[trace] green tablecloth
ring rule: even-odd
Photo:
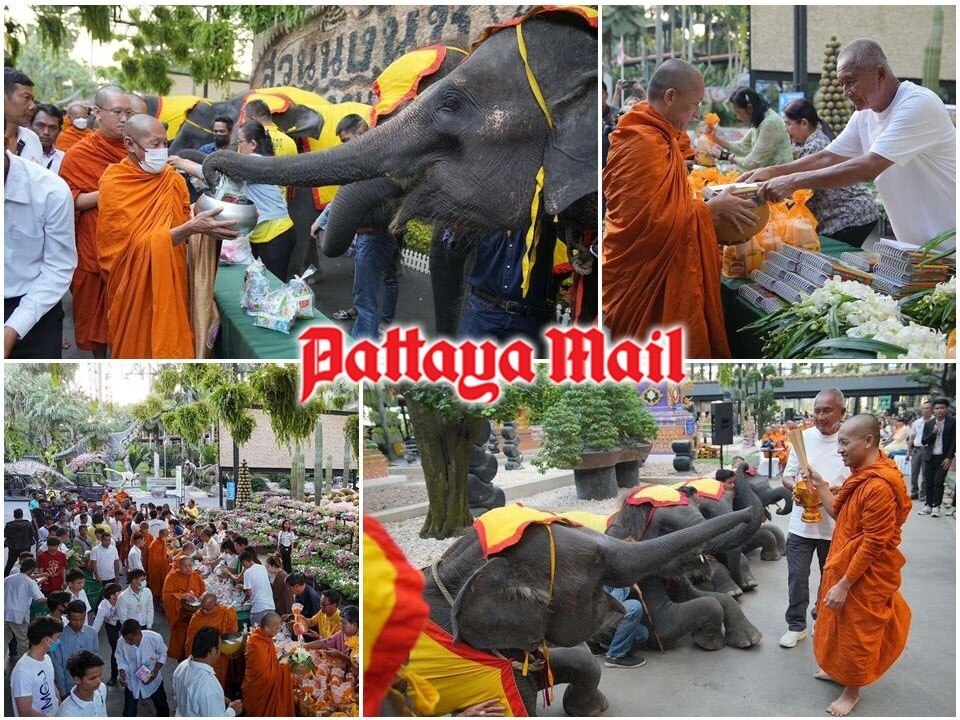
[[[740,329],[760,318],[765,314],[763,310],[748,302],[738,294],[739,287],[751,281],[745,280],[723,278],[721,290],[727,336],[733,359],[762,358],[762,340],[756,331],[739,332]],[[820,236],[821,252],[826,255],[837,258],[844,252],[857,250],[852,246],[825,236]]]
[[[217,356],[223,359],[298,359],[301,354],[298,336],[306,327],[316,324],[331,325],[337,324],[315,309],[315,319],[299,319],[293,326],[289,335],[254,325],[255,317],[247,315],[241,306],[245,266],[233,265],[222,265],[218,268],[215,287],[215,298],[220,313],[221,327],[217,345]],[[279,288],[283,283],[267,270],[266,274],[271,290]]]

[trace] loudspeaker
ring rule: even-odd
[[[788,407],[784,409],[784,416],[785,422],[794,421],[798,418],[793,408]]]
[[[732,445],[734,437],[733,432],[733,409],[732,402],[728,401],[713,401],[711,404],[711,412],[712,434],[711,443],[714,445]]]

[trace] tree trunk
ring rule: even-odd
[[[419,450],[429,501],[427,514],[419,536],[441,539],[453,536],[461,529],[472,524],[472,517],[469,511],[467,499],[467,482],[470,448],[481,440],[482,420],[474,416],[445,417],[407,397],[407,404],[416,442]]]

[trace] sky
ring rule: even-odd
[[[107,363],[83,362],[78,363],[78,369],[72,384],[92,398],[104,402],[110,402],[120,405],[129,405],[142,402],[150,392],[150,373],[159,369],[159,365],[154,363],[144,363],[114,360]]]

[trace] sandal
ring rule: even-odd
[[[333,319],[340,321],[354,320],[357,316],[357,312],[356,309],[352,307],[346,310],[339,310],[335,311],[332,315]]]

